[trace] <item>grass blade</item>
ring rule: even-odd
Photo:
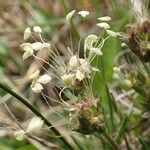
[[[130,119],[131,113],[129,115],[124,118],[122,122],[117,135],[116,136],[115,140],[118,144],[119,143],[121,139],[124,135],[126,131],[127,126]]]
[[[71,150],[75,149],[68,143],[68,142],[55,127],[53,127],[51,123],[37,110],[34,106],[25,99],[10,89],[1,83],[0,84],[0,88],[12,95],[14,97],[27,107],[36,115],[41,118],[48,127],[51,127],[51,130],[58,136],[59,136],[61,141]]]
[[[85,149],[82,144],[81,141],[79,141],[76,137],[75,138],[72,134],[71,137],[76,144],[78,146],[79,150],[85,150]]]
[[[149,150],[149,147],[141,137],[140,136],[139,141],[141,144],[143,148],[143,150]]]

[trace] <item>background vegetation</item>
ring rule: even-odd
[[[33,68],[38,68],[37,64],[33,60],[25,61],[22,60],[22,55],[23,53],[20,48],[20,45],[23,41],[23,33],[25,28],[29,26],[39,25],[44,30],[44,38],[48,41],[52,41],[56,44],[58,49],[63,52],[70,41],[69,33],[69,29],[66,23],[65,18],[66,14],[72,10],[88,10],[92,15],[86,19],[86,24],[83,31],[80,24],[83,21],[79,18],[73,21],[78,30],[73,30],[73,39],[74,45],[78,46],[79,34],[81,35],[91,33],[96,33],[99,29],[95,26],[97,17],[108,15],[113,19],[110,23],[113,31],[121,32],[125,32],[125,26],[129,23],[135,22],[130,2],[126,0],[57,0],[6,0],[4,1],[0,1],[0,82],[4,83],[14,91],[24,97],[38,109],[61,133],[70,144],[76,149],[85,150],[113,149],[110,143],[101,135],[92,135],[86,136],[73,131],[68,130],[65,126],[64,119],[61,119],[52,111],[55,110],[65,117],[67,116],[62,107],[53,102],[49,101],[53,108],[54,109],[49,109],[44,101],[40,96],[31,92],[29,82],[28,84],[26,76]],[[148,144],[146,145],[142,137],[134,134],[129,137],[128,133],[125,134],[126,128],[129,122],[130,114],[122,114],[118,109],[107,87],[111,90],[117,83],[112,81],[113,79],[113,68],[116,62],[116,58],[121,50],[121,42],[119,38],[110,38],[106,43],[103,49],[103,56],[98,61],[98,68],[102,71],[102,75],[97,75],[93,83],[94,95],[101,97],[102,107],[106,112],[104,112],[108,124],[107,129],[109,134],[115,139],[117,143],[120,143],[120,149],[136,149],[137,147],[149,150]],[[30,120],[34,115],[29,109],[5,91],[1,89],[0,90],[0,149],[5,150],[15,150],[58,149],[68,149],[66,145],[61,142],[60,138],[55,135],[45,127],[36,133],[36,140],[30,137],[18,142],[14,136],[14,132],[18,127],[15,120],[10,113],[9,108],[22,126],[26,127]],[[58,94],[55,89],[52,87],[44,90],[55,99],[58,99]],[[134,123],[138,122],[139,116],[133,117]],[[140,141],[141,145],[137,144],[137,141]],[[118,121],[115,116],[119,116]],[[45,58],[44,54],[40,54]],[[38,136],[41,139],[37,139]]]

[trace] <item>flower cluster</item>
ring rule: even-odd
[[[43,85],[48,83],[54,81],[54,85],[59,87],[61,90],[59,95],[62,102],[70,106],[66,101],[62,99],[61,94],[67,87],[71,94],[75,97],[74,93],[78,92],[79,97],[77,104],[78,108],[76,114],[79,125],[77,130],[84,133],[88,131],[83,131],[83,127],[82,120],[86,120],[84,121],[87,122],[87,128],[89,128],[90,132],[97,130],[102,122],[102,118],[99,111],[98,112],[94,103],[95,99],[92,92],[92,79],[95,74],[95,72],[99,72],[99,69],[95,68],[92,64],[93,60],[97,57],[101,56],[103,53],[101,51],[104,45],[106,40],[110,37],[115,37],[120,34],[110,30],[110,26],[107,22],[111,20],[111,18],[107,16],[98,18],[98,20],[101,22],[96,25],[99,26],[101,30],[100,31],[105,34],[94,35],[96,34],[90,34],[84,37],[84,44],[83,49],[80,49],[76,52],[74,52],[73,48],[66,48],[67,52],[66,53],[67,55],[62,56],[59,54],[59,50],[53,49],[50,43],[45,42],[42,38],[42,30],[39,26],[35,26],[31,29],[30,27],[26,28],[24,34],[24,40],[26,41],[33,37],[36,33],[40,40],[32,43],[28,42],[21,44],[21,48],[22,48],[24,52],[23,57],[24,60],[31,56],[38,61],[42,61],[48,65],[50,72],[42,66],[47,73],[40,76],[40,70],[35,70],[34,74],[31,74],[29,78],[32,82],[31,87],[32,91],[36,93],[42,93]],[[36,56],[36,52],[41,51],[46,51],[50,51],[48,60],[44,60],[41,58]],[[76,12],[76,9],[67,14],[66,19],[67,23],[71,26],[71,21]],[[77,14],[84,18],[89,15],[89,11],[79,11]],[[85,96],[91,100],[85,100]],[[72,121],[74,120],[74,116],[73,119],[70,115]],[[83,56],[80,53],[82,50]],[[70,108],[68,109],[70,112]],[[79,98],[81,101],[80,103]]]

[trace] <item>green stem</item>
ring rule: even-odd
[[[114,149],[115,150],[119,150],[117,143],[116,143],[110,135],[106,132],[104,128],[100,126],[98,129],[98,132],[102,134],[103,134],[104,137],[110,142]]]
[[[118,146],[112,138],[107,132],[104,132],[102,133],[105,138],[111,143],[114,149],[115,150],[119,150]]]
[[[53,128],[53,126],[40,112],[30,103],[25,99],[16,93],[12,91],[12,90],[5,86],[1,83],[0,84],[0,88],[12,95],[14,97],[26,106],[36,115],[41,118],[48,127],[51,127],[51,130],[58,136],[59,136],[61,141],[71,150],[75,149],[68,143],[68,142],[60,133],[54,126]]]

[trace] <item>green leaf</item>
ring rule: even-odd
[[[143,148],[143,150],[149,150],[149,147],[141,137],[140,136],[139,141],[141,144]]]
[[[119,143],[121,139],[125,134],[128,123],[130,119],[130,117],[132,113],[130,111],[130,114],[128,116],[124,117],[124,118],[121,124],[117,135],[116,136],[115,140],[118,144]]]
[[[75,138],[72,134],[71,137],[78,147],[79,150],[85,150],[85,149],[82,144],[81,141],[79,141],[76,137]]]

